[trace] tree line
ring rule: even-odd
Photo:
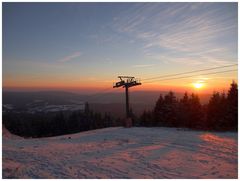
[[[226,131],[227,130],[237,130],[238,126],[238,89],[237,84],[233,81],[226,95],[225,93],[214,92],[211,97],[207,105],[201,105],[198,95],[185,93],[181,99],[177,99],[173,92],[169,92],[168,94],[164,96],[160,95],[157,101],[153,110],[149,111],[144,111],[139,120],[135,120],[135,125],[151,127],[157,126],[176,127],[181,127],[194,129]]]
[[[160,95],[153,110],[149,111],[144,111],[142,115],[138,118],[133,114],[132,110],[130,111],[134,126],[155,127],[178,127],[203,130],[215,130],[222,131],[233,130],[237,131],[238,125],[238,88],[236,83],[232,82],[231,86],[227,93],[214,92],[209,100],[208,104],[201,105],[198,95],[185,93],[181,99],[177,99],[173,92],[169,92],[166,96]],[[3,115],[3,124],[11,133],[25,137],[44,137],[61,135],[102,128],[118,126],[123,126],[124,119],[115,118],[108,113],[102,114],[93,112],[89,107],[88,103],[86,103],[84,111],[49,113],[38,113],[32,114],[24,112],[20,113],[9,112],[9,113]]]
[[[9,113],[3,115],[3,125],[12,133],[24,137],[45,137],[61,135],[74,133],[96,129],[118,126],[122,126],[122,120],[114,118],[111,114],[106,113],[103,115],[99,113],[95,113],[89,108],[89,104],[86,102],[84,111],[65,112],[51,113],[37,113],[33,114],[27,113]]]

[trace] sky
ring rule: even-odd
[[[237,22],[238,16],[237,3],[208,3],[166,3],[162,2],[154,3],[53,3],[11,3],[3,2],[3,89],[10,90],[63,90],[93,92],[112,87],[113,82],[119,81],[117,75],[124,75],[134,76],[142,80],[153,77],[221,66],[236,64],[238,60],[238,35]],[[133,90],[155,90],[198,91],[207,92],[219,90],[227,90],[232,80],[237,81],[237,71],[211,75],[198,75],[187,78],[162,81],[156,80],[150,83],[142,81],[142,85],[134,87]],[[236,70],[238,66],[215,70],[215,71],[230,70]],[[196,88],[195,84],[201,84],[200,88]]]

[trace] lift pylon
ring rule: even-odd
[[[131,87],[139,85],[141,85],[140,80],[135,78],[136,77],[128,76],[119,76],[117,77],[121,80],[120,81],[115,83],[113,86],[113,88],[116,88],[121,87],[125,88],[126,100],[126,118],[130,118],[129,102],[129,93],[128,89]]]

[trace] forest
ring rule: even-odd
[[[134,115],[133,111],[131,111],[131,117],[133,121],[133,126],[150,127],[170,127],[185,128],[201,130],[228,131],[237,131],[238,127],[238,85],[233,81],[227,93],[214,92],[207,104],[201,105],[200,100],[197,94],[191,94],[185,93],[183,97],[179,99],[176,98],[175,93],[171,91],[164,96],[160,94],[153,110],[144,111],[140,118]],[[25,137],[45,137],[61,135],[102,128],[120,126],[124,126],[124,120],[119,118],[115,118],[109,113],[105,113],[104,115],[92,111],[88,103],[86,103],[84,111],[63,112],[59,112],[55,114],[49,113],[37,113],[33,114],[27,113],[14,113],[10,112],[3,115],[3,124],[11,133]]]
[[[153,110],[149,111],[144,111],[139,120],[136,120],[138,125],[142,126],[151,127],[159,126],[172,127],[181,127],[193,129],[208,130],[222,131],[233,130],[237,131],[238,125],[238,89],[237,84],[233,81],[227,93],[214,92],[209,100],[208,104],[202,105],[201,106],[199,98],[197,94],[191,94],[185,93],[183,97],[178,100],[175,96],[173,92],[169,92],[168,94],[164,96],[160,95],[157,101]]]

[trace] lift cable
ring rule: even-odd
[[[187,78],[198,76],[210,75],[214,74],[225,73],[229,72],[238,71],[238,69],[232,69],[234,70],[229,70],[214,72],[205,73],[201,74],[191,75],[186,76],[178,77],[163,79],[156,80],[152,81],[142,82],[145,84],[156,82],[170,80],[178,79]]]
[[[142,80],[154,80],[152,81],[148,81],[144,82],[144,81],[142,83],[146,84],[155,82],[171,80],[178,79],[187,78],[197,76],[203,75],[201,76],[208,75],[229,72],[237,71],[237,69],[233,70],[229,70],[216,72],[203,73],[201,74],[189,75],[181,77],[174,77],[177,76],[187,74],[202,72],[211,70],[220,69],[224,68],[231,67],[238,65],[239,64],[233,64],[231,65],[222,66],[211,68],[198,70],[187,72],[180,73],[176,74],[172,74],[155,77],[143,79]],[[113,90],[112,87],[108,87],[110,88],[103,89],[103,90],[93,94],[87,96],[88,98],[86,99],[92,99],[100,96],[104,96],[102,94],[117,92],[115,91],[120,89],[117,89]],[[168,77],[172,77],[173,78],[168,78]],[[162,78],[166,78],[167,79],[162,79]]]
[[[171,77],[181,75],[194,73],[206,71],[212,70],[225,68],[230,67],[236,66],[239,64],[230,64],[232,65],[221,66],[212,68],[204,69],[197,70],[193,71],[185,72],[175,74],[171,74],[160,76],[154,77],[143,79],[141,79],[142,81],[147,80],[157,79],[162,78]]]

